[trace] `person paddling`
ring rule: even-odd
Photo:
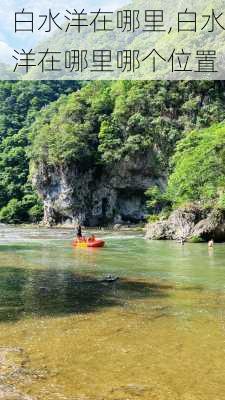
[[[81,239],[82,237],[82,228],[80,224],[78,224],[76,228],[76,233],[77,239]]]

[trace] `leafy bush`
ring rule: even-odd
[[[148,222],[150,223],[154,223],[159,221],[160,219],[159,215],[149,215],[148,218]]]
[[[169,200],[168,202],[167,194],[161,190],[156,186],[152,186],[154,187],[150,187],[145,193],[145,195],[147,198],[148,199],[146,203],[147,207],[148,208],[150,212],[158,214],[163,210],[161,209],[167,209],[170,204]]]
[[[217,203],[217,207],[223,210],[225,210],[225,190],[223,189],[219,191],[219,198]]]
[[[34,223],[38,222],[42,219],[43,213],[43,206],[40,201],[35,194],[28,194],[20,201],[14,198],[9,201],[6,206],[2,207],[0,211],[0,221],[4,223],[20,223],[26,221],[34,222]]]
[[[26,213],[22,204],[22,202],[17,199],[11,199],[6,206],[3,207],[0,211],[0,221],[4,223],[17,223],[25,219],[26,215]]]
[[[188,242],[193,243],[201,243],[205,241],[201,238],[202,237],[197,236],[192,236],[188,241]]]
[[[43,216],[43,205],[39,203],[37,204],[36,204],[28,210],[28,213],[30,222],[35,223],[37,223],[41,221]]]

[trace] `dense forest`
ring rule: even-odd
[[[35,221],[40,220],[43,212],[41,203],[35,191],[32,187],[29,177],[29,160],[27,150],[30,143],[25,127],[29,128],[34,121],[37,115],[39,110],[43,109],[56,100],[63,94],[65,95],[77,89],[80,85],[76,82],[24,82],[2,81],[0,84],[0,220],[4,222],[9,222]]]
[[[78,165],[84,171],[97,166],[102,169],[112,168],[122,160],[133,160],[138,155],[144,158],[151,158],[151,169],[155,176],[164,173],[168,180],[168,188],[164,191],[157,187],[150,187],[146,194],[146,201],[150,214],[158,214],[164,209],[168,210],[184,203],[199,201],[210,207],[225,207],[225,128],[223,124],[225,117],[225,94],[224,83],[220,81],[126,81],[81,83],[67,81],[25,82],[1,82],[0,97],[0,221],[12,223],[27,221],[36,222],[42,218],[42,203],[31,183],[33,171],[41,164],[51,167]]]

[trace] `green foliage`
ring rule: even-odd
[[[6,206],[2,207],[0,211],[0,221],[4,223],[19,223],[24,221],[36,223],[40,221],[43,215],[43,207],[40,201],[34,193],[31,193],[24,196],[21,201],[15,198],[13,198],[8,202]]]
[[[126,158],[131,158],[138,154],[142,154],[150,164],[152,168],[152,172],[156,174],[168,168],[168,160],[173,153],[176,142],[183,136],[185,132],[198,127],[198,128],[208,126],[215,121],[221,121],[225,118],[224,103],[224,91],[220,83],[210,82],[194,82],[144,81],[133,82],[119,81],[112,84],[111,91],[111,99],[114,99],[114,104],[113,111],[107,119],[103,121],[100,129],[99,140],[99,150],[103,158],[104,162],[111,162]]]
[[[138,154],[151,154],[151,167],[156,169],[157,164],[160,166],[166,165],[168,157],[176,140],[181,135],[178,126],[176,131],[173,119],[163,117],[163,109],[167,110],[166,97],[170,91],[173,91],[172,87],[163,82],[128,82],[120,81],[112,84],[111,95],[114,99],[114,106],[113,111],[108,119],[102,123],[99,136],[99,150],[105,162],[110,162],[117,161],[124,158],[131,158]],[[165,87],[168,86],[168,91]]]
[[[218,191],[219,196],[218,198],[217,207],[220,209],[225,210],[225,188],[221,189],[221,187]]]
[[[77,83],[65,82],[24,82],[2,81],[0,84],[0,202],[1,218],[6,222],[21,222],[29,219],[29,214],[27,211],[27,206],[24,207],[24,198],[26,195],[28,186],[29,164],[27,149],[29,144],[28,133],[28,128],[38,115],[38,111],[51,102],[56,100],[62,93],[69,93],[77,87]],[[37,195],[32,195],[33,202],[30,200],[30,209],[37,204]],[[41,209],[39,208],[39,214]]]
[[[188,201],[201,201],[216,206],[218,203],[223,204],[223,194],[221,197],[221,189],[224,193],[225,183],[225,125],[222,123],[213,125],[209,128],[198,131],[194,131],[189,134],[182,140],[178,143],[175,154],[172,160],[173,171],[169,179],[168,192],[168,196],[176,206]]]
[[[31,129],[30,134],[30,138],[32,142],[32,146],[30,150],[30,156],[36,163],[45,162],[50,165],[56,165],[76,163],[83,168],[89,168],[97,159],[98,135],[101,119],[110,111],[110,96],[106,96],[107,90],[107,85],[97,83],[85,87],[77,93],[73,93],[66,97],[61,97],[57,102],[52,104],[46,109],[41,111]]]
[[[44,161],[53,164],[67,162],[93,162],[100,159],[103,164],[116,162],[122,159],[132,158],[139,154],[143,154],[155,173],[167,168],[169,158],[173,153],[175,144],[183,135],[185,131],[198,127],[209,125],[214,120],[222,120],[225,116],[224,105],[224,92],[218,83],[212,82],[200,82],[138,81],[119,81],[114,83],[108,82],[93,82],[87,85],[77,92],[60,99],[39,113],[31,130],[32,146],[32,157],[38,161]]]
[[[147,207],[149,211],[150,212],[154,214],[159,214],[162,210],[163,209],[169,208],[170,204],[170,203],[167,197],[167,194],[161,190],[156,186],[152,186],[154,187],[150,187],[145,193],[145,197],[146,196],[148,200],[146,202]]]
[[[159,221],[160,219],[159,215],[153,214],[154,215],[149,215],[148,220],[149,223],[154,223]]]
[[[201,238],[202,237],[197,236],[192,236],[188,241],[188,242],[193,243],[201,243],[205,241]]]
[[[0,211],[0,221],[4,223],[17,223],[24,219],[25,217],[25,215],[23,207],[22,202],[17,199],[13,198],[8,202],[6,206],[3,207]]]
[[[38,203],[34,205],[28,210],[29,220],[29,221],[33,223],[37,223],[40,222],[43,216],[43,206],[39,201]]]
[[[157,207],[161,202],[163,198],[163,195],[161,191],[157,186],[154,186],[150,188],[145,192],[145,194],[148,199],[146,203],[148,208],[150,209],[154,208],[153,209]]]

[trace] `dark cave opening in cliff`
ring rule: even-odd
[[[134,189],[128,188],[130,189],[121,189],[118,194],[117,203],[117,207],[116,205],[117,212],[121,217],[121,222],[129,224],[136,224],[145,221],[147,213],[146,206],[146,201],[144,193],[144,190],[140,190]]]
[[[110,208],[110,202],[109,198],[105,197],[103,197],[101,203],[101,217],[100,217],[98,222],[97,225],[102,226],[106,226],[111,223],[113,222],[112,219],[112,217],[108,215]]]
[[[102,200],[102,218],[105,220],[107,216],[107,212],[109,207],[109,202],[108,198],[104,197]]]

